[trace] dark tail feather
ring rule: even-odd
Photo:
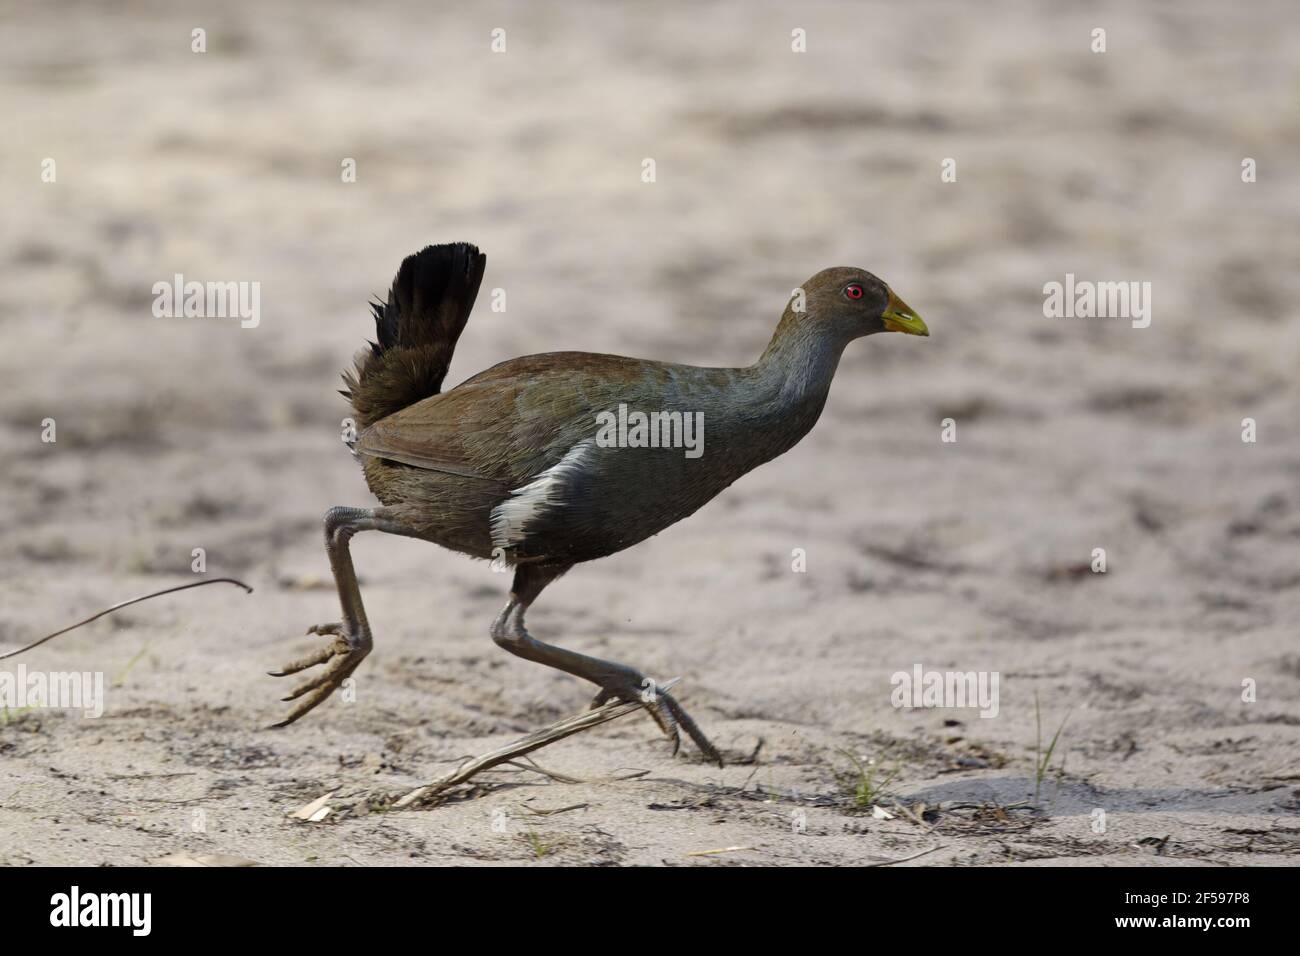
[[[368,353],[358,355],[355,372],[343,373],[347,390],[341,393],[351,401],[359,430],[440,390],[458,340],[473,307],[484,272],[486,257],[473,245],[464,242],[430,246],[404,260],[392,284],[386,304],[372,303],[378,337]]]

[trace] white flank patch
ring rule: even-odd
[[[583,469],[585,457],[595,444],[595,438],[588,438],[572,447],[561,460],[527,484],[511,491],[510,496],[493,509],[490,516],[490,531],[494,546],[508,550],[513,548],[524,537],[527,525],[548,508],[561,505],[565,484],[569,478]]]

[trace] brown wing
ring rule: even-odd
[[[668,366],[634,359],[583,353],[550,353],[511,360],[477,375],[451,391],[430,397],[376,422],[358,437],[356,452],[435,471],[498,482],[516,488],[560,461],[575,444],[596,434],[596,413],[615,407],[621,401],[633,402],[668,383],[673,374]]]
[[[425,400],[378,421],[360,435],[354,447],[358,453],[403,463],[416,467],[468,477],[493,478],[490,462],[478,462],[465,438],[491,424],[479,416],[495,396],[487,395],[474,396],[478,401],[458,401],[454,390]]]

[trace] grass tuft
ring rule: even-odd
[[[876,805],[886,792],[889,785],[897,778],[901,771],[901,766],[897,765],[881,778],[882,767],[873,760],[869,760],[865,763],[850,751],[841,748],[841,752],[853,763],[853,771],[845,773],[834,771],[835,777],[840,787],[848,792],[854,806],[860,809],[865,809]]]
[[[1036,773],[1035,782],[1034,805],[1038,806],[1040,802],[1040,795],[1042,782],[1049,769],[1052,757],[1070,713],[1068,711],[1053,736],[1045,752],[1042,747],[1042,723],[1040,702],[1038,692],[1035,692],[1036,732]],[[1064,771],[1064,757],[1057,771],[1058,786]]]

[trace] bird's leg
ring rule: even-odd
[[[372,639],[349,549],[349,540],[359,530],[380,530],[401,534],[410,533],[379,510],[336,507],[326,513],[324,524],[327,553],[339,593],[343,621],[312,626],[306,633],[332,636],[334,640],[322,648],[273,672],[271,676],[286,676],[325,663],[325,668],[293,689],[283,700],[290,701],[301,698],[284,720],[273,726],[282,727],[295,721],[324,701],[350,676],[372,648]]]
[[[672,742],[674,755],[680,747],[679,727],[683,729],[706,757],[722,766],[720,754],[687,713],[668,692],[660,689],[640,672],[626,665],[599,659],[536,640],[526,630],[524,619],[527,609],[546,586],[567,571],[569,566],[547,566],[527,565],[517,567],[509,601],[492,626],[491,634],[495,643],[518,657],[556,668],[593,683],[601,688],[590,706],[596,707],[611,699],[642,703]]]

